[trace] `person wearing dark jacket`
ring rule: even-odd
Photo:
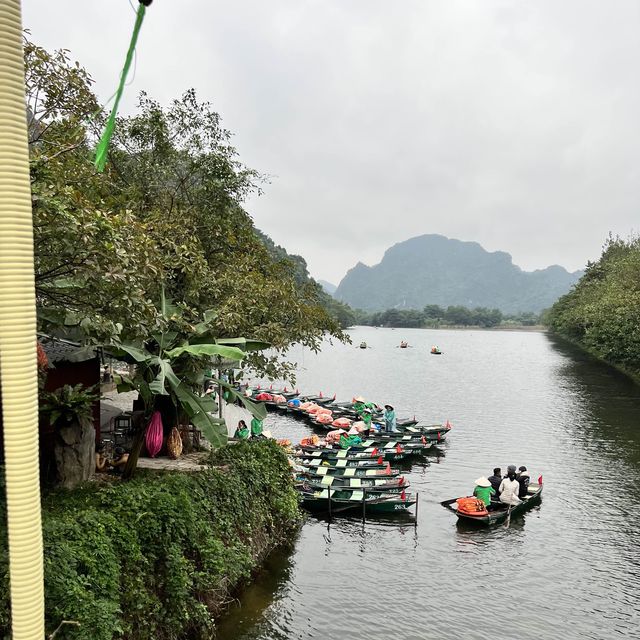
[[[501,468],[494,468],[493,473],[488,479],[491,484],[491,487],[495,490],[495,495],[494,499],[497,500],[499,499],[499,487],[502,481],[501,472]]]
[[[517,475],[516,473],[516,478],[520,486],[519,489],[518,497],[522,498],[528,495],[528,488],[530,480],[530,475],[525,466],[520,466]]]

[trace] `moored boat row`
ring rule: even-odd
[[[392,467],[392,463],[406,463],[414,456],[424,456],[437,452],[437,446],[444,441],[452,426],[448,421],[444,424],[420,424],[416,418],[394,419],[389,428],[387,411],[394,409],[386,404],[384,413],[380,405],[355,397],[349,402],[337,402],[335,396],[301,394],[297,391],[252,388],[247,393],[255,402],[264,402],[268,410],[281,412],[303,420],[315,430],[324,432],[324,440],[316,436],[305,437],[290,454],[295,480],[302,506],[312,512],[334,514],[354,512],[371,515],[400,513],[417,504],[417,496],[409,491],[410,484],[400,470]],[[449,499],[440,504],[456,514],[459,521],[490,526],[511,520],[541,501],[542,483],[540,478],[539,484],[530,484],[527,494],[520,503],[511,507],[494,501],[485,509],[475,497]]]

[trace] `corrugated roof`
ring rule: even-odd
[[[90,360],[98,356],[97,347],[91,346],[82,346],[78,343],[71,341],[40,334],[38,338],[47,356],[48,360],[52,363],[64,361],[73,362],[80,362]]]

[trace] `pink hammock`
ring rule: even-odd
[[[150,457],[154,458],[158,454],[162,447],[163,441],[163,427],[161,415],[159,411],[155,411],[152,415],[147,430],[145,437],[145,444]]]

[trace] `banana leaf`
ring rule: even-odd
[[[149,360],[149,365],[158,365],[159,371],[155,379],[148,385],[151,392],[157,395],[169,395],[165,385],[165,381],[168,373],[173,373],[173,371],[169,361],[158,357],[155,357]]]
[[[225,389],[230,392],[231,396],[239,400],[247,410],[251,412],[253,416],[261,420],[265,419],[267,415],[266,406],[262,403],[255,403],[227,383],[216,378],[213,378],[214,382],[221,385]]]
[[[248,339],[241,337],[234,338],[220,338],[215,340],[216,344],[237,347],[245,352],[269,349],[272,345],[266,342],[256,340]]]
[[[182,407],[189,417],[193,425],[198,428],[211,444],[216,447],[223,446],[227,441],[228,436],[226,426],[224,421],[210,415],[211,412],[217,410],[217,406],[211,397],[202,397],[195,395],[186,384],[181,383],[176,387],[172,387]]]
[[[186,353],[197,356],[220,356],[235,360],[240,360],[244,358],[244,352],[240,349],[233,347],[223,346],[215,344],[196,344],[192,345],[185,345],[166,351],[166,355],[173,357]]]

